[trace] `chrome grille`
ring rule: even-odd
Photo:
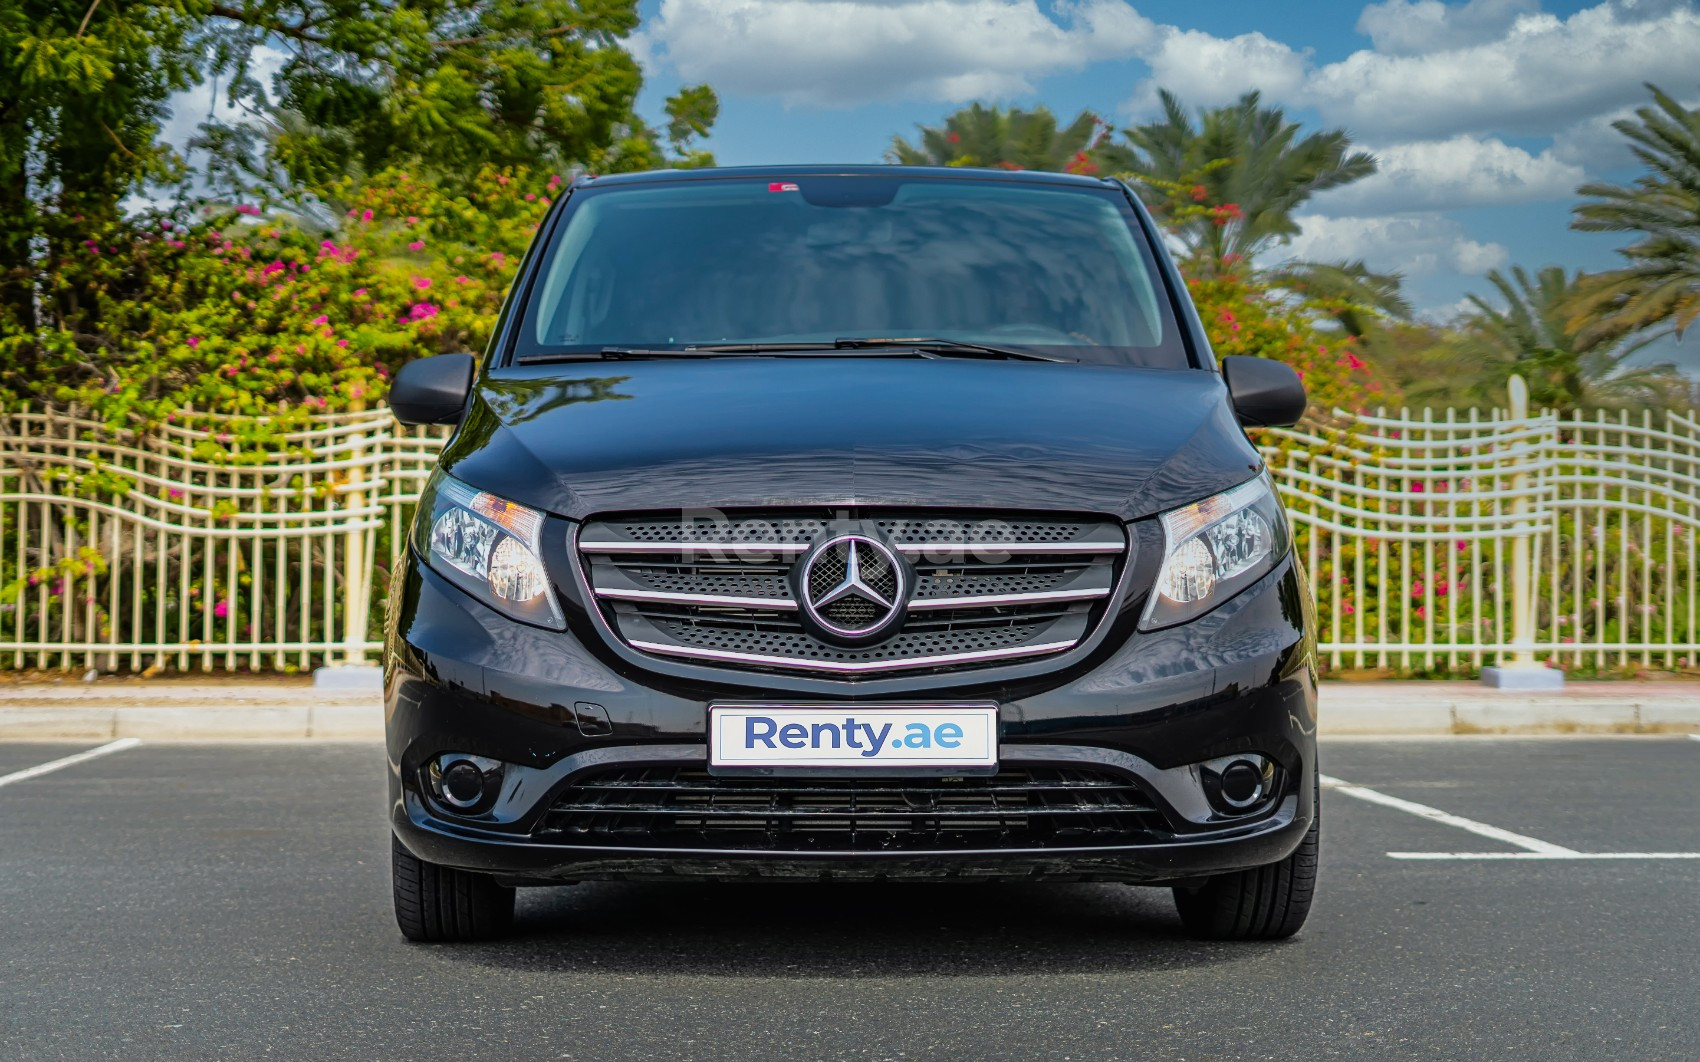
[[[1107,611],[1127,546],[1120,523],[1102,517],[984,517],[947,513],[738,512],[718,519],[645,514],[597,518],[582,526],[577,543],[590,584],[611,630],[627,645],[648,654],[747,670],[825,672],[851,678],[889,673],[972,668],[1060,653],[1080,643]],[[804,625],[793,590],[792,569],[815,541],[837,532],[848,519],[874,525],[913,570],[913,590],[904,622],[882,641],[850,647],[822,642]],[[853,627],[865,621],[866,601],[847,599],[832,604],[831,622]],[[816,563],[815,581],[832,582],[831,566]]]

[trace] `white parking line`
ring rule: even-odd
[[[141,740],[136,738],[126,738],[116,740],[107,744],[62,758],[12,773],[0,776],[0,787],[27,780],[93,759],[132,748],[141,744]]]
[[[1388,795],[1375,790],[1355,785],[1327,776],[1320,776],[1321,784],[1335,791],[1371,803],[1403,811],[1416,816],[1461,829],[1549,857],[1566,857],[1582,855],[1577,851],[1446,812],[1436,808]]]
[[[1679,860],[1700,859],[1700,852],[1655,852],[1599,853],[1572,852],[1562,853],[1530,852],[1499,852],[1479,853],[1457,852],[1388,852],[1391,858],[1405,860],[1657,860]]]

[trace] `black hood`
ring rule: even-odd
[[[1201,369],[1167,370],[954,359],[823,357],[722,357],[536,366],[496,370],[481,377],[468,418],[445,453],[443,463],[458,479],[509,499],[571,518],[613,511],[806,505],[1093,511],[1139,519],[1245,482],[1261,464],[1231,414],[1221,376]]]

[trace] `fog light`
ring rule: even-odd
[[[445,800],[452,805],[461,808],[473,807],[482,799],[484,792],[484,774],[476,765],[467,760],[458,760],[448,765],[443,771],[441,785]]]
[[[1231,815],[1244,815],[1260,809],[1276,794],[1275,764],[1269,758],[1253,752],[1210,760],[1197,765],[1198,779],[1210,803],[1218,812]]]
[[[1255,802],[1262,790],[1263,782],[1263,773],[1258,766],[1247,760],[1238,760],[1228,765],[1221,774],[1221,791],[1224,799],[1234,805],[1241,806]]]
[[[428,768],[428,779],[432,792],[447,806],[461,812],[481,811],[493,803],[500,790],[503,768],[501,761],[462,753],[445,753],[432,760]]]

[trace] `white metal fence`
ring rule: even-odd
[[[1700,644],[1696,623],[1696,535],[1700,530],[1700,425],[1692,414],[1540,414],[1518,410],[1522,381],[1513,380],[1513,409],[1335,416],[1325,429],[1268,432],[1260,441],[1288,507],[1319,604],[1321,649],[1333,668],[1389,668],[1401,671],[1469,670],[1518,652],[1584,671],[1609,671],[1640,666],[1692,667]]]
[[[1519,650],[1585,670],[1692,666],[1698,651],[1696,537],[1700,532],[1700,424],[1692,417],[1449,411],[1332,417],[1324,427],[1263,433],[1259,440],[1291,512],[1298,549],[1315,583],[1324,661],[1333,668],[1379,668],[1407,672],[1468,671]],[[144,437],[59,410],[23,410],[0,420],[0,666],[74,669],[299,669],[329,660],[358,659],[379,647],[380,602],[422,481],[432,466],[443,433],[402,429],[383,410],[314,418],[304,429],[278,434],[251,420],[190,415]]]
[[[403,430],[385,410],[316,417],[302,430],[278,432],[257,420],[187,414],[144,437],[84,418],[76,410],[25,410],[0,417],[0,573],[0,662],[16,668],[191,669],[299,669],[331,659],[358,659],[379,646],[372,603],[382,589],[421,483],[434,463],[441,434]]]

